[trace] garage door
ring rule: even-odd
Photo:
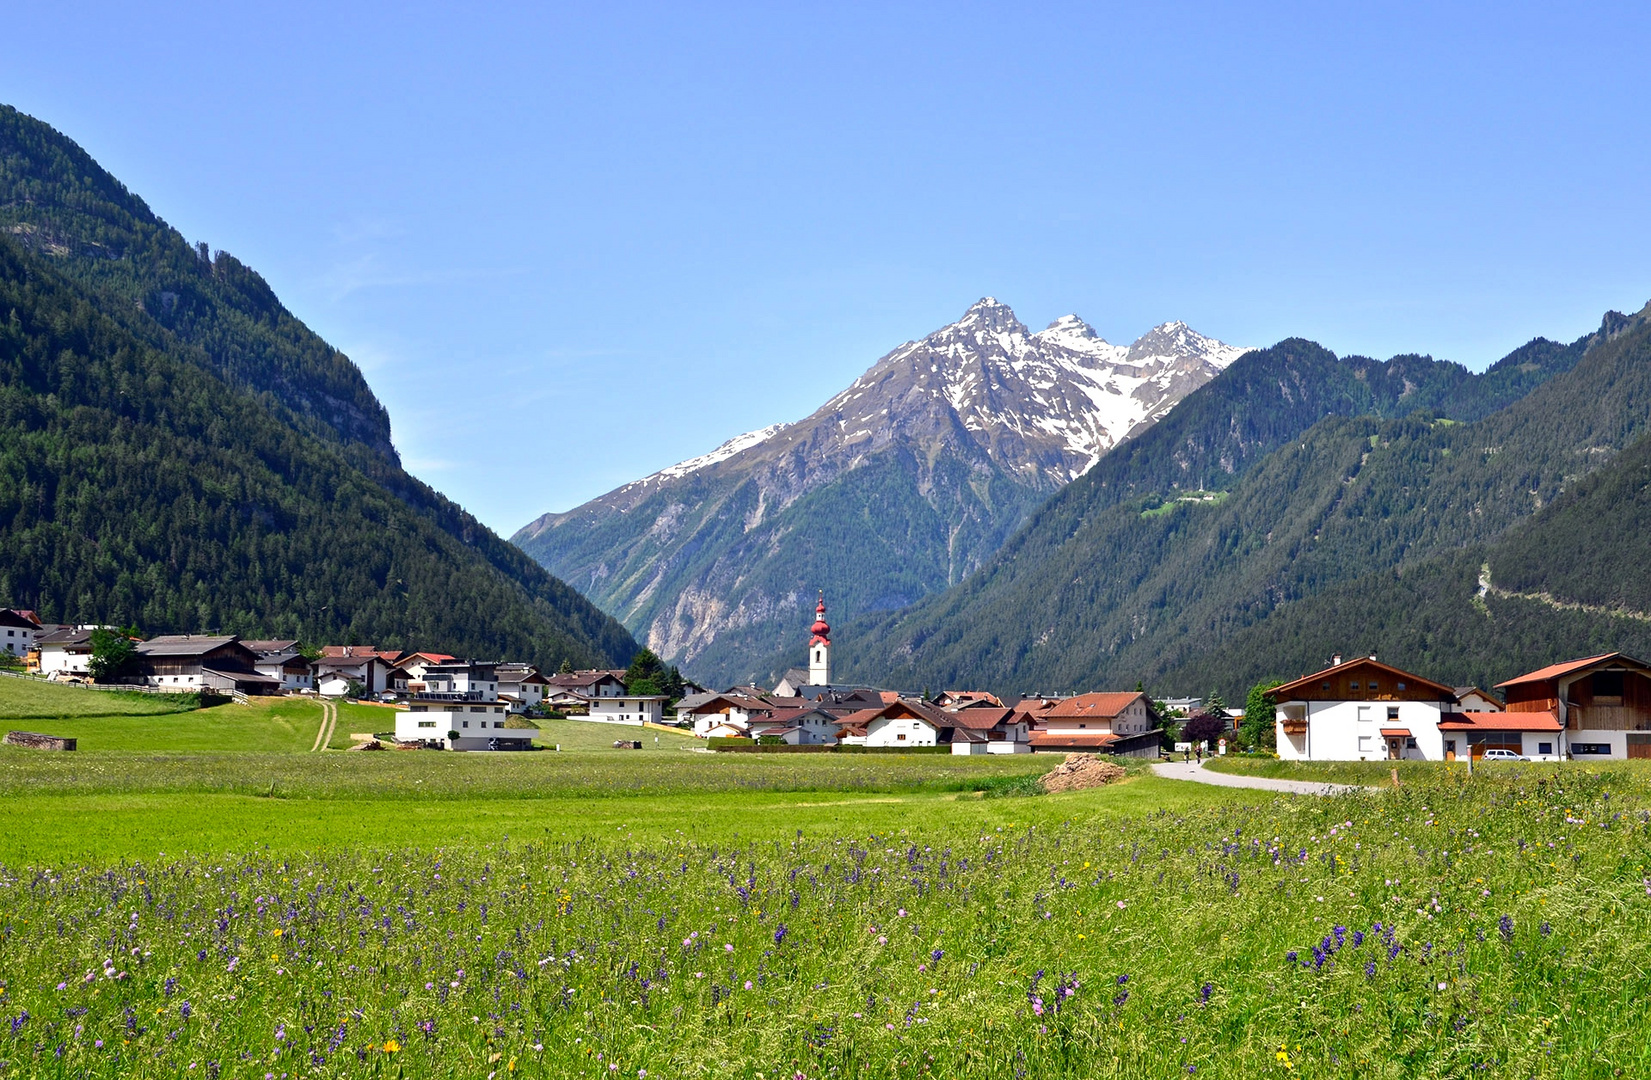
[[[1627,757],[1632,758],[1638,758],[1651,759],[1651,733],[1627,733]]]

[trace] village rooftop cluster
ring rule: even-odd
[[[295,640],[251,640],[229,635],[164,635],[137,642],[124,677],[150,690],[241,696],[280,693],[367,700],[395,707],[393,740],[398,746],[478,750],[529,750],[540,730],[510,717],[557,717],[632,727],[672,725],[727,750],[745,745],[941,750],[961,755],[1078,752],[1157,758],[1176,710],[1199,711],[1198,698],[1154,703],[1142,691],[1026,696],[1009,704],[989,692],[949,690],[933,697],[831,682],[831,633],[822,596],[809,630],[809,667],[789,670],[771,690],[743,684],[712,692],[691,683],[668,716],[669,696],[627,688],[624,670],[590,670],[544,675],[530,663],[465,661],[443,653],[333,644],[306,655]],[[1365,657],[1333,660],[1327,668],[1267,690],[1276,753],[1284,760],[1394,760],[1651,758],[1651,668],[1619,652],[1551,665],[1497,684],[1502,696],[1478,687],[1452,687]],[[0,610],[0,650],[53,681],[89,681],[94,626],[43,624],[32,611]],[[1242,710],[1214,709],[1220,740],[1240,738]],[[1199,746],[1219,736],[1199,734]]]

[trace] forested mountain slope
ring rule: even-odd
[[[1124,441],[1150,429],[1183,398],[1245,352],[1167,322],[1126,347],[1109,344],[1074,315],[1034,333],[1006,305],[985,297],[956,322],[890,352],[811,416],[740,437],[708,454],[634,482],[564,514],[546,514],[515,535],[522,548],[626,622],[659,653],[684,662],[698,679],[725,684],[750,678],[753,661],[806,638],[816,590],[824,588],[835,618],[896,609],[959,580],[993,553],[1042,501]]]
[[[430,647],[479,656],[610,665],[626,662],[636,646],[624,629],[449,501],[401,470],[392,448],[387,417],[356,369],[285,310],[258,276],[225,254],[207,261],[62,135],[14,110],[0,109],[0,405],[0,602],[33,608],[47,618],[134,623],[151,632],[207,630]]]
[[[1478,544],[1355,579],[1285,609],[1286,617],[1272,617],[1238,633],[1210,652],[1192,657],[1163,676],[1165,685],[1218,687],[1229,694],[1265,678],[1293,678],[1323,666],[1329,648],[1348,656],[1375,653],[1386,661],[1451,684],[1488,686],[1560,659],[1621,650],[1640,657],[1651,656],[1651,495],[1651,436],[1646,436],[1494,544]]]
[[[846,676],[909,685],[983,684],[1006,691],[1085,689],[1144,679],[1162,692],[1203,692],[1217,668],[1223,647],[1251,626],[1295,617],[1298,603],[1344,583],[1498,538],[1640,437],[1651,420],[1651,372],[1644,325],[1614,315],[1598,333],[1567,347],[1534,341],[1481,376],[1452,375],[1430,401],[1425,378],[1382,415],[1331,416],[1269,448],[1260,438],[1245,461],[1212,471],[1226,486],[1214,496],[1192,497],[1170,486],[1185,435],[1169,425],[1207,408],[1213,430],[1231,446],[1236,408],[1215,403],[1246,378],[1247,365],[1266,366],[1282,358],[1252,353],[1191,397],[1165,423],[1125,450],[1142,460],[1102,484],[1100,468],[1050,501],[989,565],[962,585],[879,624],[843,628],[838,637]],[[1300,397],[1286,379],[1256,379],[1265,396]],[[1328,639],[1313,652],[1350,651],[1352,644]],[[1267,353],[1301,353],[1309,346],[1291,341]],[[1273,435],[1289,430],[1288,408]]]

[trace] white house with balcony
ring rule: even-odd
[[[1282,760],[1446,760],[1446,741],[1439,724],[1457,712],[1458,700],[1452,688],[1382,663],[1370,656],[1344,662],[1337,656],[1330,667],[1280,686],[1270,692],[1276,704],[1275,722],[1278,755]]]
[[[424,672],[425,690],[412,695],[407,709],[396,712],[395,734],[398,743],[418,743],[467,751],[529,749],[538,729],[507,728],[508,704],[499,698],[496,665],[463,662],[432,664]]]

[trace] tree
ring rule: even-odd
[[[558,674],[565,675],[574,673],[574,669],[569,659],[564,658],[558,670]]]
[[[1276,746],[1275,703],[1270,691],[1283,683],[1276,679],[1263,681],[1252,686],[1247,695],[1244,717],[1241,721],[1240,735],[1246,747],[1272,749]]]
[[[1223,715],[1226,707],[1224,700],[1218,690],[1212,689],[1206,697],[1203,707],[1204,712],[1217,715]]]
[[[117,630],[100,627],[92,632],[90,639],[91,653],[88,665],[89,672],[96,682],[113,681],[136,657],[135,628]]]
[[[685,684],[679,669],[673,666],[667,666],[650,648],[644,647],[636,653],[624,677],[627,692],[633,694],[661,695],[668,699],[664,706],[669,710],[683,695]]]
[[[1181,740],[1196,743],[1211,742],[1224,736],[1229,731],[1229,722],[1225,714],[1217,714],[1206,710],[1195,715],[1182,727]]]

